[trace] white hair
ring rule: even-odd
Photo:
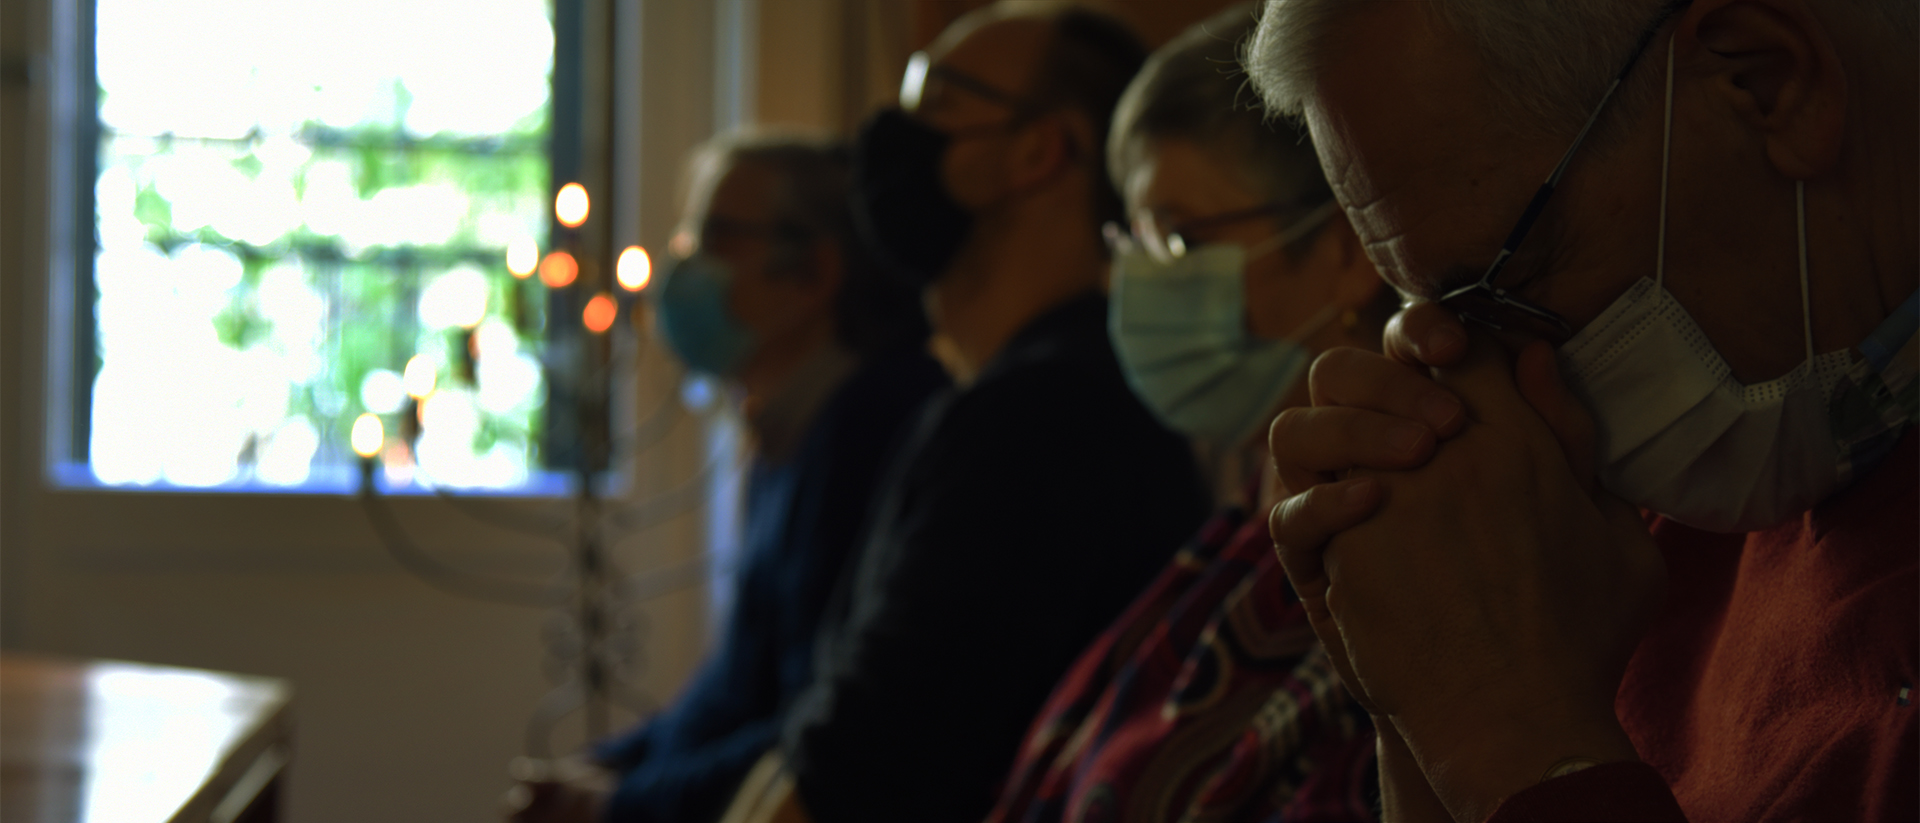
[[[1638,34],[1654,21],[1669,0],[1427,0],[1425,7],[1444,26],[1467,37],[1477,52],[1490,86],[1494,115],[1507,125],[1530,130],[1564,131],[1584,120],[1615,72],[1619,70]],[[1357,0],[1267,0],[1257,29],[1242,57],[1248,76],[1271,114],[1296,117],[1303,110],[1332,39],[1332,30],[1353,11],[1364,6]],[[1870,18],[1889,42],[1911,45],[1918,27],[1915,0],[1854,0],[1842,4]]]

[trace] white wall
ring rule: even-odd
[[[550,684],[542,673],[541,612],[459,600],[406,575],[386,557],[352,501],[204,495],[157,496],[50,491],[42,481],[47,283],[54,270],[48,253],[45,73],[22,79],[22,66],[44,65],[53,0],[0,0],[0,313],[0,646],[83,656],[118,658],[286,677],[295,685],[297,749],[289,786],[291,823],[489,820],[507,783],[506,763],[521,750],[528,712]],[[629,212],[616,232],[661,249],[674,218],[671,189],[680,159],[712,126],[712,8],[701,0],[621,0],[628,30],[643,38],[638,72],[644,106],[620,119],[641,137]],[[556,549],[466,520],[433,500],[400,501],[401,514],[420,542],[450,561],[504,572],[555,568]],[[643,685],[655,698],[669,698],[702,652],[704,594],[694,587],[647,604],[649,671]],[[633,572],[694,557],[701,550],[701,516],[696,510],[618,546],[617,561]],[[703,461],[703,431],[697,421],[686,420],[644,461],[637,496],[692,478]],[[660,392],[669,379],[656,355],[641,383]]]

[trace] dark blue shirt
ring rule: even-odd
[[[790,460],[778,464],[755,461],[748,479],[745,535],[732,610],[720,641],[675,703],[634,730],[599,746],[598,759],[622,773],[605,818],[612,823],[716,820],[747,771],[777,740],[786,709],[812,680],[814,638],[825,604],[857,544],[880,477],[923,401],[949,382],[939,366],[919,351],[877,355],[847,380],[822,407]]]

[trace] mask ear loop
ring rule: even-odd
[[[1668,187],[1670,167],[1674,74],[1674,42],[1678,35],[1669,39],[1666,70],[1662,158],[1658,236],[1656,262],[1656,286],[1664,290],[1664,254],[1667,225]]]
[[[1302,217],[1278,234],[1247,249],[1244,260],[1249,263],[1283,247],[1301,238],[1317,228],[1331,217],[1337,205],[1336,201],[1330,200]]]
[[[1660,205],[1656,265],[1656,284],[1664,289],[1664,253],[1667,224],[1668,186],[1670,167],[1674,72],[1673,60],[1675,38],[1670,38],[1667,60]],[[1811,361],[1815,358],[1811,321],[1810,293],[1804,198],[1804,180],[1795,180],[1796,218],[1799,275],[1802,297],[1804,341],[1807,361]]]
[[[1244,264],[1275,251],[1305,236],[1325,222],[1333,215],[1338,201],[1330,200],[1304,216],[1279,234],[1248,249],[1243,260],[1242,276],[1244,276]],[[1329,303],[1284,337],[1283,341],[1299,344],[1323,328],[1340,314],[1341,307]]]

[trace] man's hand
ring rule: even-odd
[[[1280,482],[1290,497],[1270,509],[1269,529],[1309,619],[1350,691],[1371,713],[1380,714],[1353,675],[1337,625],[1326,607],[1327,580],[1320,554],[1329,538],[1371,516],[1380,501],[1379,488],[1371,479],[1344,479],[1351,471],[1365,469],[1411,469],[1425,464],[1438,442],[1460,432],[1468,420],[1458,396],[1429,377],[1426,366],[1450,365],[1465,354],[1467,337],[1457,320],[1436,305],[1422,304],[1394,316],[1385,337],[1390,357],[1355,349],[1330,349],[1317,359],[1308,377],[1313,406],[1283,410],[1269,429],[1269,447]]]
[[[1486,340],[1469,347],[1454,320],[1435,307],[1420,307],[1396,317],[1386,344],[1400,362],[1362,353],[1318,362],[1313,376],[1316,400],[1353,404],[1342,417],[1321,409],[1293,429],[1276,422],[1272,443],[1282,478],[1308,488],[1275,508],[1270,523],[1283,561],[1343,676],[1365,705],[1402,733],[1426,777],[1452,812],[1463,819],[1482,819],[1508,794],[1526,787],[1561,758],[1632,759],[1635,755],[1611,710],[1620,675],[1664,587],[1664,569],[1636,512],[1599,489],[1593,478],[1592,422],[1559,382],[1553,351],[1542,342],[1523,347],[1511,368],[1504,352]],[[1421,443],[1413,452],[1384,456],[1364,431],[1424,420],[1419,402],[1447,389],[1466,402],[1470,423],[1427,426],[1444,444]],[[1404,363],[1457,362],[1458,368],[1436,370],[1437,383]],[[1373,475],[1367,469],[1392,469],[1425,461],[1417,472]],[[1325,473],[1348,471],[1357,475],[1336,482]]]
[[[1664,566],[1636,510],[1597,488],[1588,459],[1584,478],[1576,474],[1559,439],[1515,386],[1503,350],[1481,341],[1458,367],[1440,371],[1441,382],[1461,394],[1474,420],[1418,471],[1374,477],[1384,502],[1372,518],[1332,539],[1323,553],[1327,608],[1337,624],[1355,677],[1376,708],[1394,720],[1440,797],[1456,815],[1478,820],[1564,757],[1630,760],[1636,756],[1614,716],[1613,703],[1623,671],[1664,590]],[[1555,354],[1542,342],[1523,349],[1520,368],[1552,372]],[[1572,416],[1579,406],[1565,397],[1543,399],[1553,412]]]

